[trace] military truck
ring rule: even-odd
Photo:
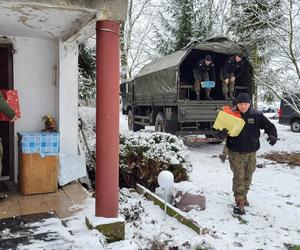
[[[213,137],[216,132],[212,127],[216,117],[217,111],[224,105],[231,105],[233,101],[224,100],[222,89],[222,82],[221,71],[227,58],[233,55],[240,54],[244,56],[244,61],[245,69],[242,75],[236,80],[235,89],[235,96],[241,92],[248,92],[252,97],[253,87],[253,68],[247,56],[246,48],[241,44],[231,41],[226,38],[214,38],[201,43],[197,42],[190,43],[187,47],[172,54],[164,56],[159,59],[144,66],[138,74],[132,79],[121,84],[121,88],[123,103],[122,109],[128,116],[128,126],[130,130],[136,131],[142,129],[146,126],[154,125],[156,131],[167,132],[178,135],[204,134],[208,138]],[[205,100],[204,93],[201,93],[200,100],[196,100],[196,96],[194,86],[193,67],[199,59],[204,58],[207,54],[211,55],[215,66],[216,74],[216,79],[215,86],[211,91],[211,97],[215,100]]]

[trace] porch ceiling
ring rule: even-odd
[[[71,6],[54,6],[50,4],[36,3],[30,3],[22,1],[14,1],[10,2],[6,1],[0,1],[0,35],[5,36],[19,36],[49,39],[61,38],[65,41],[83,28],[90,26],[90,29],[95,29],[95,25],[87,25],[96,22],[96,14],[98,10]]]

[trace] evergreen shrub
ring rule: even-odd
[[[191,163],[189,160],[189,155],[186,147],[181,139],[173,135],[165,133],[160,133],[129,132],[120,134],[120,187],[135,187],[136,182],[153,191],[158,186],[157,179],[158,174],[163,170],[167,170],[173,173],[175,182],[183,181],[188,179],[188,175],[191,170]]]

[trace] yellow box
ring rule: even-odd
[[[214,123],[213,128],[214,128],[218,130],[223,130],[224,128],[228,130],[228,134],[233,137],[239,135],[245,124],[245,121],[242,119],[227,113],[223,111],[219,111],[216,119]]]

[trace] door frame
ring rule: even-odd
[[[3,181],[8,179],[13,181],[14,179],[14,161],[15,163],[14,156],[15,147],[14,132],[14,123],[9,123],[8,131],[9,133],[9,147],[8,152],[9,166],[9,175],[7,176],[2,176]],[[7,48],[8,50],[8,89],[14,89],[13,69],[13,56],[14,52],[13,45],[12,43],[3,42],[5,43],[0,43],[0,47],[3,48]]]

